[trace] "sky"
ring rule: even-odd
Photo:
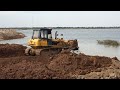
[[[97,27],[101,26],[105,27],[114,26],[120,26],[120,11],[0,11],[0,27]]]

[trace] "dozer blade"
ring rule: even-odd
[[[30,55],[30,52],[31,48],[26,48],[25,51],[25,55]]]
[[[25,55],[29,55],[27,56],[31,55],[34,56],[35,54],[35,50],[31,48],[27,48],[25,51]]]

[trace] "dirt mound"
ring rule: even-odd
[[[48,66],[48,68],[54,71],[66,72],[68,73],[72,72],[76,73],[83,74],[84,71],[84,74],[88,73],[97,69],[97,68],[101,68],[108,67],[112,64],[111,58],[105,57],[93,56],[89,56],[82,54],[76,55],[78,54],[74,54],[70,52],[66,53],[61,53],[55,56]]]
[[[46,63],[41,60],[43,59],[38,56],[37,57],[31,56],[21,56],[23,57],[18,57],[4,58],[4,61],[3,58],[0,58],[0,78],[3,79],[45,79],[60,78],[67,78],[67,76],[62,74],[62,73],[52,71],[47,68],[48,63],[47,65]]]
[[[25,52],[26,47],[21,45],[15,44],[0,44],[0,57],[8,57],[19,56],[23,56],[24,54],[24,50]]]
[[[102,72],[104,69],[104,72],[106,68],[115,68],[119,70],[120,64],[119,60],[118,60],[115,58],[104,57],[96,56],[90,56],[80,53],[81,54],[76,54],[66,50],[63,50],[61,53],[51,56],[48,58],[47,59],[45,55],[41,56],[25,56],[24,54],[24,50],[27,48],[23,46],[16,44],[0,44],[0,78],[3,79],[65,79],[78,78],[79,75],[86,75],[85,79],[91,75],[91,79],[93,75],[93,74],[97,72]],[[101,78],[104,73],[103,71],[103,74],[99,73]],[[94,73],[87,76],[87,74],[92,73],[90,72],[94,72]],[[112,73],[113,70],[110,72]],[[115,59],[117,60],[114,60]]]
[[[19,32],[18,32],[14,29],[0,29],[0,40],[8,40],[13,39],[24,38],[25,36],[23,33]]]

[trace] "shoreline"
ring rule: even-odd
[[[45,28],[58,29],[120,29],[120,27],[119,26],[116,26],[112,27],[11,27],[3,28],[5,27],[1,28],[0,29],[18,29],[22,30],[35,29]]]

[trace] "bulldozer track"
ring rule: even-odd
[[[50,56],[56,54],[57,54],[62,51],[62,48],[48,48],[38,49],[28,48],[25,50],[25,54],[28,55],[33,55],[31,56],[37,55],[37,56],[41,55],[44,56],[42,55]]]

